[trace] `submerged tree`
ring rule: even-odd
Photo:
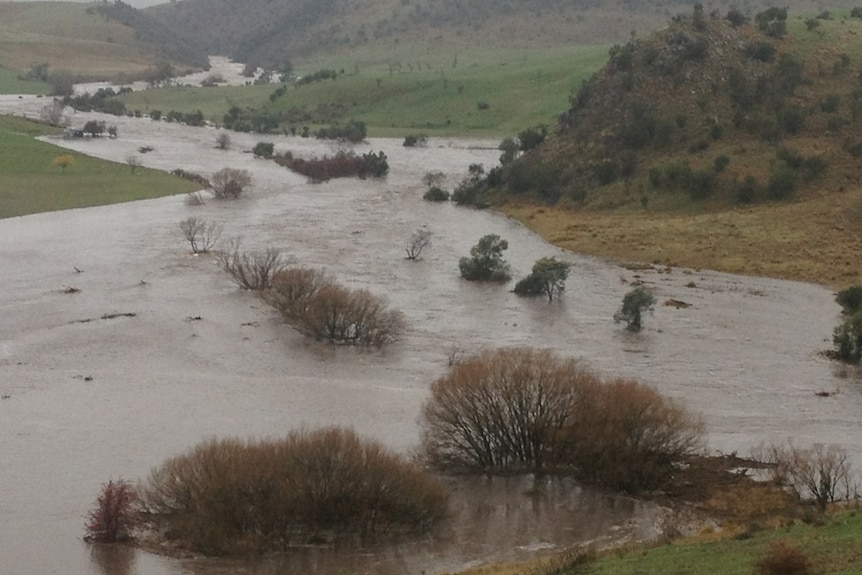
[[[642,315],[644,311],[651,311],[654,307],[656,300],[654,294],[649,290],[640,286],[628,292],[624,297],[621,308],[614,316],[615,323],[626,322],[628,330],[634,332],[640,331],[642,327]]]

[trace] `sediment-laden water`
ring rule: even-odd
[[[84,517],[102,483],[112,478],[141,479],[157,464],[211,436],[273,437],[300,426],[347,425],[406,454],[418,444],[417,418],[431,382],[446,372],[450,357],[496,346],[537,346],[581,358],[602,374],[639,378],[705,417],[710,449],[743,454],[762,442],[835,443],[847,449],[858,469],[862,466],[862,390],[858,373],[822,358],[840,314],[832,292],[820,286],[683,269],[630,271],[617,263],[561,251],[498,213],[423,202],[421,176],[432,169],[445,172],[451,189],[471,163],[496,163],[495,142],[432,139],[426,148],[405,149],[399,140],[372,139],[357,151],[385,150],[392,169],[386,180],[338,180],[318,185],[246,152],[260,139],[300,155],[333,153],[339,146],[314,140],[234,134],[232,151],[214,150],[216,130],[124,118],[106,118],[119,126],[119,139],[57,140],[60,145],[119,162],[136,153],[145,166],[210,174],[224,166],[251,170],[256,182],[248,198],[191,207],[178,197],[0,220],[0,311],[0,486],[0,562],[3,573],[170,575],[237,573],[439,573],[489,561],[516,559],[581,541],[645,538],[656,535],[659,511],[652,506],[597,494],[567,483],[553,484],[531,498],[527,479],[464,482],[456,489],[454,522],[441,537],[410,544],[360,551],[309,549],[259,561],[174,560],[122,548],[90,547],[82,541]],[[177,223],[191,215],[223,224],[223,238],[240,237],[247,248],[279,247],[300,264],[325,268],[341,282],[381,294],[406,315],[410,327],[404,339],[381,353],[316,345],[293,333],[259,298],[239,290],[209,256],[192,256]],[[509,285],[478,285],[460,280],[456,263],[482,235],[495,232],[509,241],[507,255],[516,278],[527,274],[537,257],[556,255],[574,263],[564,297],[554,302],[516,298]],[[640,334],[629,334],[611,320],[622,298],[636,280],[655,288],[660,303]],[[416,263],[404,259],[406,239],[421,226],[433,231],[432,245]],[[36,115],[44,99],[1,97],[0,110]],[[662,305],[669,298],[692,304],[684,309]],[[75,114],[72,123],[81,124],[91,115]]]

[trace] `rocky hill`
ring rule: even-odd
[[[667,27],[645,38],[612,47],[608,63],[571,97],[571,108],[560,116],[554,133],[537,148],[492,173],[487,191],[476,195],[483,201],[492,201],[494,194],[530,196],[545,202],[597,209],[646,206],[679,209],[777,201],[839,191],[859,183],[858,159],[862,154],[862,85],[859,54],[862,43],[862,10],[840,14],[825,12],[810,18],[788,18],[787,9],[768,9],[749,19],[739,11],[705,13],[699,5],[686,15],[674,18]]]

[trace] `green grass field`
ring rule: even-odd
[[[18,118],[0,117],[0,175],[0,218],[12,217],[41,212],[102,205],[188,192],[200,188],[195,184],[159,171],[139,167],[133,175],[127,165],[96,159],[35,140],[36,136],[52,133],[53,129]],[[54,157],[71,154],[75,162],[64,170],[51,164]]]
[[[26,81],[19,79],[20,72],[10,70],[0,69],[0,94],[46,94],[50,91],[50,87],[47,83],[35,81]]]
[[[269,97],[279,86],[206,88],[176,87],[124,95],[122,99],[128,108],[145,112],[152,110],[190,112],[200,109],[209,120],[219,122],[231,106],[269,111],[285,111],[294,107],[310,111],[331,110],[320,114],[334,121],[360,120],[367,123],[370,135],[392,136],[423,132],[428,135],[506,136],[538,124],[553,125],[556,115],[569,108],[568,96],[591,74],[607,61],[607,46],[581,46],[562,49],[540,49],[525,51],[472,52],[418,59],[410,64],[402,60],[393,68],[374,53],[338,57],[301,64],[296,71],[301,75],[324,69],[345,70],[337,79],[297,87],[289,86],[285,95],[271,103]]]

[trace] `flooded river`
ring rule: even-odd
[[[333,153],[335,145],[311,140],[234,134],[232,151],[214,150],[216,131],[141,120],[107,118],[119,126],[119,139],[57,141],[82,152],[122,162],[135,153],[146,167],[194,171],[207,175],[225,166],[251,170],[256,183],[246,199],[190,207],[179,197],[0,220],[0,265],[2,269],[0,340],[0,523],[0,571],[7,575],[174,575],[238,573],[439,573],[496,560],[513,560],[580,541],[629,540],[656,536],[659,510],[630,500],[597,495],[568,484],[554,484],[530,498],[524,480],[460,483],[454,497],[456,516],[448,532],[433,540],[355,553],[312,549],[256,562],[169,559],[127,549],[92,548],[82,541],[84,518],[102,483],[112,478],[143,479],[153,466],[211,436],[273,437],[300,426],[347,425],[406,454],[418,444],[417,418],[431,382],[446,371],[450,356],[498,346],[538,346],[583,359],[602,374],[637,377],[704,416],[710,449],[745,454],[760,443],[791,438],[798,444],[835,443],[848,450],[857,468],[862,468],[862,389],[858,373],[822,358],[840,314],[832,292],[820,286],[691,270],[630,271],[613,262],[560,251],[516,223],[492,213],[423,202],[421,176],[432,169],[445,172],[450,189],[474,162],[491,166],[499,155],[492,142],[431,140],[427,148],[403,149],[400,140],[372,139],[357,151],[385,150],[392,170],[384,181],[337,180],[317,185],[244,151],[264,139],[299,155]],[[292,332],[258,298],[237,289],[209,256],[192,257],[177,224],[190,215],[223,224],[223,238],[242,236],[245,248],[278,247],[302,265],[325,268],[343,283],[384,295],[410,322],[405,339],[380,353],[315,345]],[[481,286],[460,280],[456,263],[483,234],[497,233],[509,241],[507,256],[516,278],[527,274],[537,257],[556,255],[574,263],[563,299],[553,302],[517,298],[508,286]],[[611,320],[623,297],[637,279],[655,288],[660,303],[640,334],[629,334]],[[433,231],[432,244],[417,263],[404,259],[405,240],[421,226]],[[3,97],[0,110],[36,115],[41,101]],[[692,305],[683,310],[661,304],[672,297]],[[91,116],[77,114],[74,125]]]

